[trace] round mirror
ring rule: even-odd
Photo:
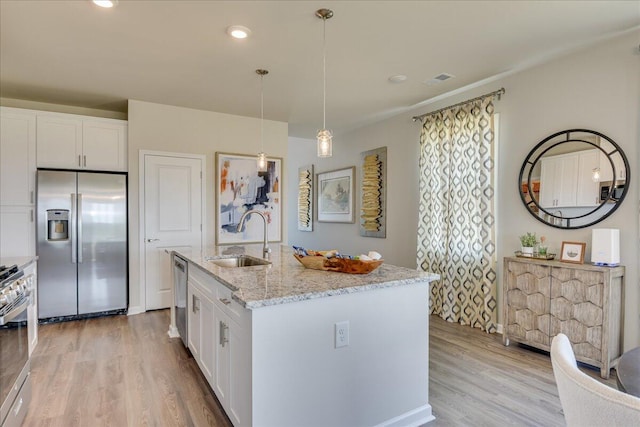
[[[613,140],[598,132],[584,129],[573,129],[559,132],[547,137],[535,146],[522,165],[518,181],[520,196],[528,211],[538,220],[553,227],[565,229],[574,229],[587,227],[597,223],[612,214],[622,202],[628,191],[629,183],[629,164],[624,152]]]

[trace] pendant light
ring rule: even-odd
[[[261,117],[260,130],[261,150],[258,154],[257,159],[257,168],[259,172],[263,172],[267,171],[267,160],[266,155],[264,151],[264,134],[263,130],[264,126],[264,103],[263,82],[264,76],[270,72],[264,69],[257,69],[256,72],[260,76],[261,80]]]
[[[333,11],[329,9],[320,9],[315,12],[317,17],[323,20],[323,129],[319,130],[317,134],[317,157],[332,157],[332,134],[330,130],[326,129],[326,20],[331,18],[333,15]]]

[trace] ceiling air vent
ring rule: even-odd
[[[447,73],[442,73],[437,75],[431,79],[424,82],[428,85],[433,85],[441,83],[447,80],[455,77],[454,75]]]

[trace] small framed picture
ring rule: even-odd
[[[584,260],[585,251],[586,243],[582,242],[562,242],[560,261],[565,262],[572,263],[583,264]]]
[[[319,222],[355,223],[354,207],[355,177],[355,167],[348,167],[343,169],[320,173],[317,174],[317,218]]]

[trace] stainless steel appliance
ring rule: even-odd
[[[619,200],[624,192],[625,186],[625,181],[621,180],[615,181],[600,181],[600,201],[613,203]]]
[[[174,300],[176,323],[176,327],[185,346],[188,346],[187,331],[187,290],[188,264],[186,260],[174,254],[173,257],[174,284]]]
[[[30,292],[23,272],[15,265],[10,267],[0,266],[0,413],[0,423],[1,427],[20,426],[26,414],[31,397],[30,367],[28,349],[28,334],[26,318],[26,313],[30,300]]]
[[[37,234],[39,319],[64,320],[90,314],[106,314],[123,313],[127,306],[128,265],[127,260],[127,183],[125,174],[37,170]]]

